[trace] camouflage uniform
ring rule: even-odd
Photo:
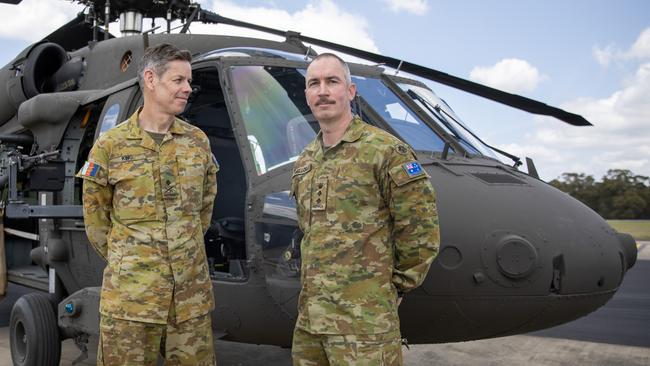
[[[216,190],[216,173],[218,169],[213,160],[207,137],[201,130],[178,119],[174,121],[161,144],[156,144],[150,135],[140,128],[138,122],[139,110],[125,122],[103,134],[95,143],[84,166],[77,176],[83,179],[84,220],[89,241],[108,264],[104,271],[100,308],[101,317],[144,323],[167,324],[168,320],[178,324],[208,314],[214,307],[212,289],[206,257],[203,236],[209,227]]]
[[[399,321],[397,311],[397,294],[409,291],[422,283],[439,248],[439,233],[434,191],[427,174],[418,164],[410,147],[384,131],[368,125],[355,116],[339,143],[324,151],[320,134],[305,149],[295,164],[291,190],[296,199],[299,224],[304,234],[301,246],[302,267],[301,272],[302,288],[299,301],[299,311],[294,338],[294,365],[321,365],[318,361],[306,360],[302,341],[312,336],[311,342],[337,344],[336,338],[327,338],[327,342],[317,340],[318,335],[354,335],[367,337],[352,347],[362,348],[365,343],[395,350],[394,343],[399,340]],[[401,364],[401,355],[384,355],[383,363],[328,359],[333,364]],[[396,359],[394,363],[386,361],[386,357]],[[348,341],[338,343],[349,347]]]

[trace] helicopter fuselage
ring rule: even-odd
[[[304,72],[310,50],[290,37],[284,42],[211,35],[166,34],[136,36],[107,40],[70,52],[49,42],[31,46],[0,71],[0,80],[7,82],[6,91],[0,93],[1,180],[8,183],[4,227],[14,230],[5,233],[10,281],[49,291],[59,304],[57,318],[64,337],[97,333],[98,289],[105,264],[88,243],[81,218],[81,182],[73,177],[85,161],[92,144],[100,134],[124,120],[143,103],[136,79],[136,64],[147,45],[168,42],[193,52],[193,94],[182,117],[208,134],[213,154],[221,166],[212,224],[205,239],[215,296],[213,327],[225,340],[290,346],[300,287],[300,238],[294,204],[288,194],[293,162],[307,143],[317,134],[318,126],[304,100]],[[400,308],[402,334],[412,343],[455,342],[517,334],[550,327],[584,316],[611,299],[637,255],[632,238],[618,233],[588,207],[537,178],[499,161],[455,116],[452,110],[419,81],[388,75],[380,67],[354,64],[351,69],[359,94],[352,107],[365,121],[393,133],[414,148],[436,191],[441,233],[441,250],[422,286],[407,295]],[[56,158],[26,159],[41,154],[53,154]]]

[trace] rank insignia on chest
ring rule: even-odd
[[[313,188],[313,194],[311,204],[311,211],[322,211],[326,210],[327,204],[327,196],[328,182],[327,178],[320,178],[315,181]]]
[[[410,177],[414,177],[423,174],[423,170],[418,162],[413,161],[413,162],[406,163],[403,165],[404,169],[408,175]]]
[[[81,175],[83,176],[90,177],[96,177],[100,169],[100,166],[92,162],[86,161],[81,171]]]

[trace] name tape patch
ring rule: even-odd
[[[403,165],[404,169],[408,175],[410,177],[414,177],[419,175],[423,173],[422,169],[419,163],[414,161],[412,162],[406,163]]]
[[[92,162],[86,161],[81,171],[81,175],[83,176],[90,177],[96,177],[98,173],[100,170],[100,166]]]

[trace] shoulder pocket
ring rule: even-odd
[[[76,175],[76,177],[91,181],[92,181],[103,186],[106,186],[108,182],[108,175],[106,167],[103,166],[93,161],[86,161],[84,165]]]
[[[411,182],[421,179],[425,178],[429,178],[429,176],[419,163],[413,161],[411,162],[407,162],[393,167],[389,170],[389,174],[393,182],[399,187]]]

